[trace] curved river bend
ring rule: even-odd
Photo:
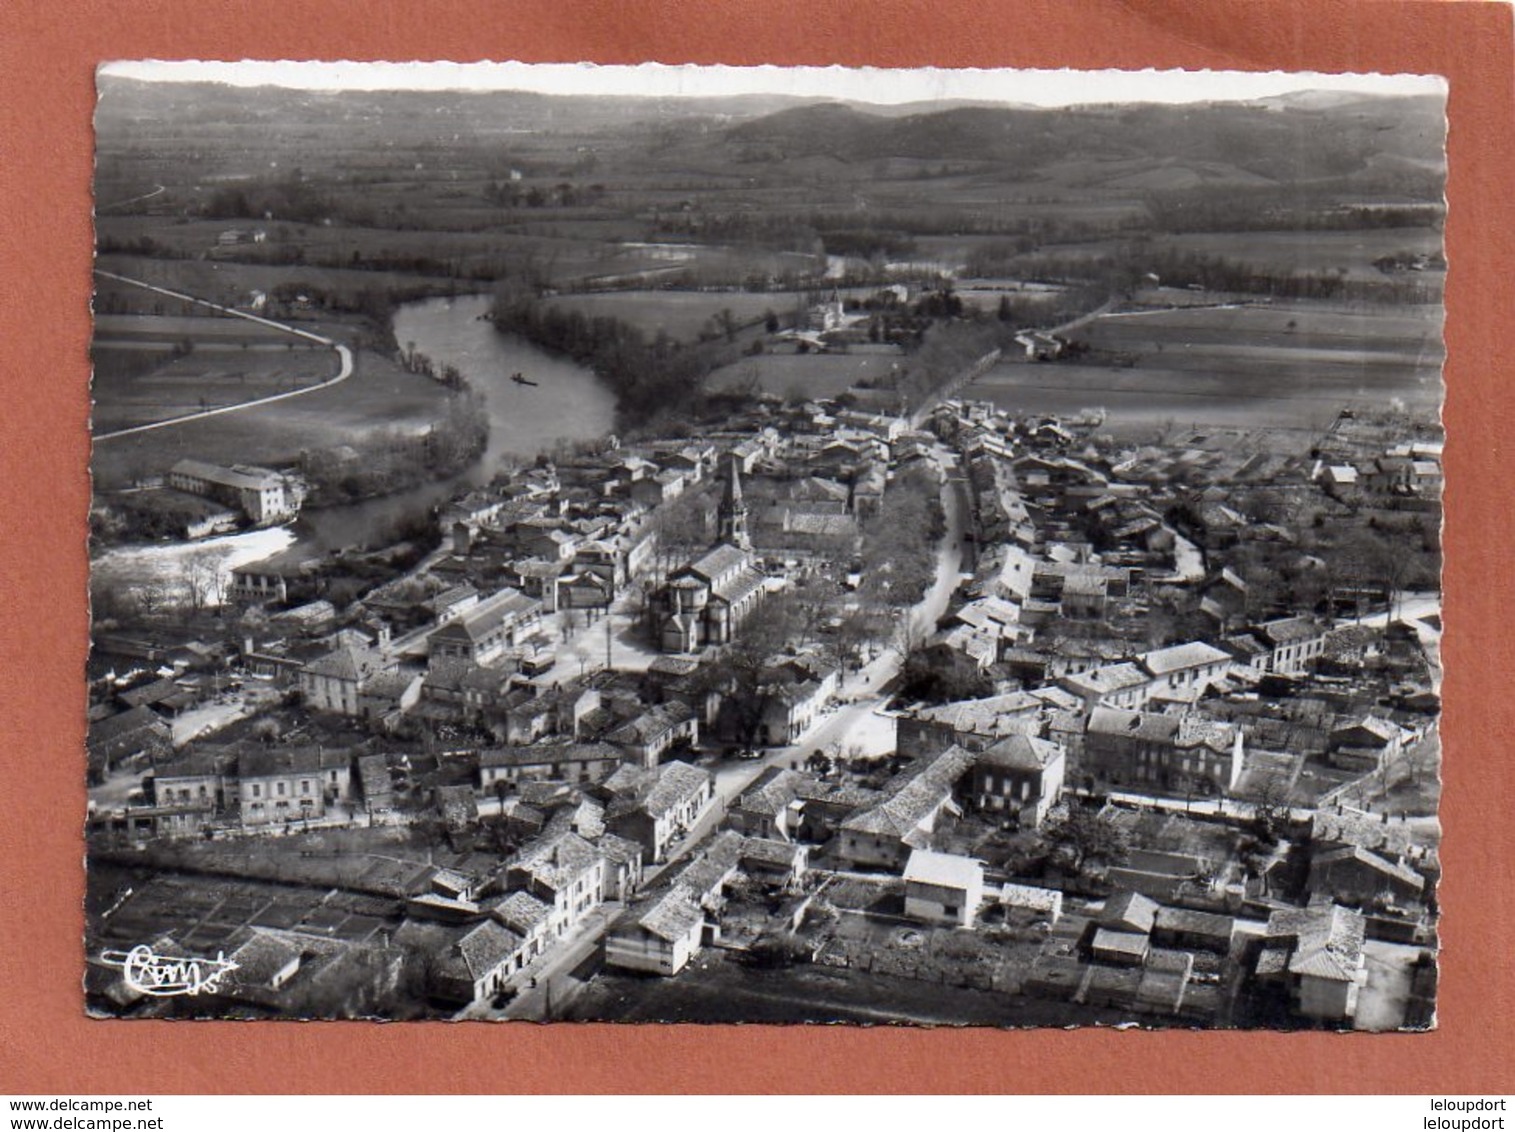
[[[180,546],[121,548],[107,552],[91,564],[97,574],[127,582],[154,580],[174,584],[180,558],[203,551],[214,552],[222,573],[291,545],[308,548],[312,556],[343,547],[382,545],[398,529],[460,493],[487,482],[510,460],[535,455],[559,441],[601,438],[613,429],[616,398],[591,372],[565,358],[545,352],[519,336],[498,332],[485,315],[492,304],[489,295],[427,300],[401,305],[394,315],[395,340],[438,363],[455,366],[481,396],[491,427],[484,454],[463,472],[447,480],[424,484],[397,494],[336,507],[307,510],[290,531],[262,531]],[[518,371],[538,385],[525,387],[510,380]]]

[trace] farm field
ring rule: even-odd
[[[823,354],[774,353],[744,358],[715,372],[709,379],[708,387],[714,390],[746,387],[750,383],[760,390],[784,397],[798,396],[812,398],[834,397],[850,388],[861,380],[887,375],[903,358],[897,353],[859,353]]]
[[[1204,344],[1274,346],[1283,349],[1319,349],[1404,354],[1439,364],[1444,352],[1441,342],[1441,311],[1439,307],[1398,305],[1392,307],[1352,306],[1321,303],[1253,303],[1166,310],[1116,312],[1082,328],[1078,337],[1100,347]]]
[[[125,276],[199,297],[227,306],[246,309],[255,290],[269,295],[279,286],[290,286],[349,299],[369,290],[391,295],[448,294],[459,288],[458,282],[440,277],[333,267],[244,263],[225,260],[165,260],[139,256],[103,255],[97,261],[100,268]],[[95,281],[95,308],[97,312],[124,313],[175,312],[186,304],[132,286],[96,276]],[[281,313],[280,321],[295,321],[294,317]]]
[[[1002,361],[964,395],[984,398],[1014,412],[1070,414],[1101,407],[1109,413],[1105,428],[1113,432],[1148,430],[1170,421],[1219,427],[1319,430],[1328,426],[1345,406],[1381,408],[1396,398],[1415,415],[1434,416],[1442,396],[1440,327],[1435,309],[1394,307],[1391,314],[1294,304],[1231,308],[1206,308],[1106,316],[1084,327],[1077,336],[1100,352],[1088,360],[1036,365],[1019,359]]]
[[[96,348],[92,386],[94,431],[101,433],[183,416],[227,405],[238,404],[319,384],[335,375],[338,360],[331,351],[312,345],[287,352],[282,346],[261,346],[246,350],[198,346],[190,356],[162,355],[162,363],[145,373],[134,373],[118,364],[122,354],[141,356],[142,351]]]
[[[95,341],[97,345],[115,345],[119,342],[149,339],[175,341],[190,339],[198,345],[200,341],[209,339],[235,347],[244,342],[277,343],[296,341],[293,337],[276,328],[243,319],[216,315],[167,316],[98,314],[95,318]]]
[[[266,242],[220,248],[217,236],[231,227],[250,227],[249,222],[200,220],[171,224],[154,217],[101,218],[98,234],[104,248],[119,250],[144,237],[171,254],[258,265],[287,266],[290,255],[298,254],[302,263],[329,268],[347,268],[364,263],[378,268],[423,274],[440,267],[465,280],[472,276],[487,279],[525,269],[558,283],[615,271],[629,273],[669,266],[648,253],[619,245],[541,235],[523,236],[501,231],[453,231],[368,228],[334,223],[326,226],[282,222],[256,226],[267,230]]]
[[[1304,274],[1345,270],[1347,279],[1377,281],[1387,277],[1372,264],[1376,258],[1404,251],[1430,255],[1442,250],[1442,233],[1429,228],[1379,229],[1352,231],[1298,231],[1185,233],[1162,237],[1162,242],[1183,251]],[[1417,282],[1441,279],[1441,273],[1427,272],[1413,275]]]
[[[337,373],[338,359],[330,348],[264,324],[237,318],[201,313],[180,315],[97,314],[91,352],[93,413],[91,422],[97,435],[133,426],[178,418],[215,408],[247,402],[327,381]],[[175,306],[190,306],[162,297]]]
[[[1372,265],[1375,258],[1407,251],[1429,255],[1442,250],[1442,233],[1428,227],[1349,230],[1155,233],[1135,244],[1129,239],[1120,238],[1044,244],[1027,258],[1050,257],[1060,260],[1081,260],[1115,256],[1133,248],[1149,248],[1154,255],[1169,252],[1187,253],[1249,265],[1262,270],[1295,274],[1335,274],[1344,270],[1346,280],[1369,283],[1390,280],[1408,280],[1424,286],[1438,285],[1444,273],[1432,271],[1386,275]]]
[[[793,296],[739,292],[670,291],[620,291],[562,296],[551,299],[548,305],[557,309],[578,311],[589,317],[613,317],[637,326],[650,335],[663,331],[678,341],[694,341],[703,333],[721,333],[712,320],[724,310],[729,310],[739,326],[760,322],[770,310],[780,310],[793,305]]]
[[[352,377],[337,386],[315,390],[306,395],[143,433],[96,441],[92,461],[97,489],[112,489],[151,473],[160,473],[182,457],[204,458],[211,452],[219,462],[278,466],[298,461],[302,450],[327,450],[344,445],[358,445],[387,429],[402,429],[409,433],[422,432],[447,411],[448,391],[431,379],[410,373],[391,360],[369,352],[357,352]],[[101,421],[102,407],[96,407],[96,418]]]
[[[597,974],[563,1016],[572,1021],[665,1022],[717,1023],[730,1021],[735,1003],[744,1021],[781,1024],[842,1022],[869,1023],[908,1021],[946,1025],[1017,1026],[1115,1023],[1121,1019],[1114,1011],[1009,995],[833,967],[808,966],[770,971],[743,965],[716,952],[706,952],[673,979],[651,979],[607,971]]]

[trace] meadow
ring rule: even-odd
[[[752,388],[787,398],[827,398],[837,396],[863,380],[884,377],[903,359],[897,352],[859,352],[849,353],[773,353],[744,358],[715,372],[706,384],[711,390]]]
[[[723,311],[730,311],[736,328],[762,322],[769,311],[783,311],[793,307],[794,299],[790,296],[763,293],[671,291],[629,291],[577,294],[552,298],[547,305],[555,308],[579,311],[588,317],[613,317],[635,325],[651,336],[661,331],[680,341],[695,341],[702,335],[722,334],[718,321]]]
[[[1074,414],[1093,407],[1108,410],[1107,430],[1147,429],[1172,421],[1222,427],[1318,431],[1329,426],[1343,408],[1382,408],[1396,399],[1415,416],[1434,416],[1442,396],[1439,310],[1435,308],[1338,308],[1304,303],[1202,308],[1107,315],[1082,328],[1076,337],[1093,351],[1079,359],[1043,364],[1008,357],[963,393],[1016,412]]]
[[[117,488],[149,474],[160,474],[179,459],[187,457],[279,466],[296,463],[305,451],[327,451],[345,446],[361,448],[392,428],[416,434],[445,416],[449,403],[448,392],[438,382],[409,372],[389,359],[369,352],[358,352],[353,375],[340,385],[316,390],[302,396],[133,435],[97,440],[91,458],[97,489]],[[96,431],[106,431],[102,421],[131,410],[96,401]],[[330,358],[329,351],[311,357]]]

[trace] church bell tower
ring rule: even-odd
[[[748,510],[742,496],[739,458],[733,454],[728,457],[726,482],[718,513],[718,540],[749,552],[752,548],[748,530]]]

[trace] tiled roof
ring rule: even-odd
[[[1230,938],[1234,928],[1234,921],[1230,916],[1184,908],[1159,907],[1154,919],[1154,930],[1195,934],[1218,938]]]
[[[1145,895],[1133,892],[1122,892],[1108,898],[1099,921],[1108,926],[1137,930],[1143,932],[1150,932],[1160,905]]]
[[[1323,630],[1319,624],[1309,617],[1292,617],[1267,622],[1258,626],[1258,631],[1274,644],[1284,644],[1313,639],[1322,635]]]
[[[630,764],[622,764],[600,785],[607,791],[618,798],[637,798],[643,795],[650,789],[656,773],[643,767]]]
[[[1150,673],[1158,676],[1188,669],[1230,662],[1229,654],[1209,644],[1202,642],[1191,642],[1148,652],[1142,656],[1142,662]]]
[[[1000,736],[1023,732],[1027,725],[1026,720],[1034,718],[1042,702],[1028,692],[1014,692],[1005,695],[950,703],[913,712],[914,718],[950,726],[954,731],[981,735]]]
[[[1269,940],[1293,937],[1296,943],[1287,968],[1291,973],[1336,981],[1352,981],[1361,967],[1365,934],[1365,920],[1361,913],[1336,905],[1326,908],[1286,909],[1271,913],[1268,923]]]
[[[168,730],[168,724],[149,708],[144,705],[132,708],[91,725],[89,729],[88,742],[92,747],[98,744],[107,744],[148,728]]]
[[[496,904],[491,914],[505,926],[523,937],[527,937],[550,916],[551,907],[523,890],[509,894]]]
[[[681,868],[671,882],[674,887],[687,891],[698,903],[712,897],[736,870],[746,838],[733,830],[726,830],[716,835],[701,854]]]
[[[510,864],[511,869],[526,872],[536,881],[557,892],[594,867],[601,859],[597,850],[580,836],[570,831],[550,837],[538,839],[524,847]]]
[[[620,760],[620,752],[608,743],[594,742],[590,743],[559,742],[486,749],[479,752],[479,764],[481,768],[536,766],[564,763],[576,763]]]
[[[542,602],[507,587],[467,610],[432,633],[429,639],[478,641],[500,628],[523,618],[540,609]]]
[[[171,763],[158,765],[154,772],[154,783],[161,788],[166,783],[176,779],[210,777],[224,774],[235,766],[234,756],[225,751],[197,750],[179,756]]]
[[[797,855],[802,850],[797,846],[788,842],[772,839],[756,837],[746,837],[741,844],[740,861],[744,864],[753,862],[786,868],[793,867]]]
[[[676,761],[664,764],[658,768],[658,779],[643,801],[642,808],[651,816],[655,818],[663,815],[702,792],[709,789],[714,780],[707,771],[686,763]]]
[[[1140,686],[1149,682],[1150,677],[1134,664],[1123,662],[1098,667],[1081,673],[1069,675],[1063,678],[1065,683],[1076,690],[1102,696]]]
[[[764,575],[750,566],[744,566],[741,570],[723,581],[712,586],[712,594],[726,602],[736,605],[767,584]]]
[[[800,772],[784,767],[770,767],[739,797],[735,808],[748,812],[773,816],[789,805],[797,796],[797,788],[802,776]]]
[[[1177,716],[1130,711],[1097,705],[1090,714],[1087,726],[1088,734],[1130,736],[1150,742],[1174,743],[1180,727],[1180,720]]]
[[[902,776],[903,784],[882,804],[849,818],[842,823],[842,828],[872,834],[885,833],[904,838],[915,831],[923,820],[949,797],[956,782],[972,766],[973,756],[957,745],[953,745],[930,762]]]
[[[244,750],[238,757],[237,769],[239,777],[244,779],[276,776],[281,775],[318,773],[324,766],[321,749],[313,746],[279,747]]]
[[[1063,755],[1062,749],[1049,741],[1022,734],[1015,734],[998,741],[976,756],[976,761],[980,764],[1010,769],[1034,771],[1044,769]]]
[[[347,645],[334,650],[318,658],[305,666],[305,670],[309,675],[362,682],[388,664],[382,655],[374,651]]]
[[[265,931],[255,929],[250,937],[226,957],[236,963],[235,981],[241,986],[268,987],[273,979],[291,963],[300,960],[301,949],[292,942]]]
[[[617,864],[632,864],[641,860],[644,850],[640,844],[607,832],[597,838],[596,845],[607,861]]]
[[[1398,735],[1400,729],[1390,721],[1370,716],[1361,720],[1333,729],[1331,733],[1332,738],[1356,731],[1365,731],[1383,744],[1391,743]]]
[[[968,890],[983,883],[983,866],[979,861],[958,855],[939,853],[924,849],[915,849],[911,854],[904,870],[903,877],[907,884],[913,882]]]
[[[652,935],[668,942],[673,942],[690,934],[696,927],[704,922],[704,914],[682,890],[671,889],[654,900],[636,918],[635,922]]]
[[[1311,862],[1312,876],[1317,867],[1339,863],[1349,860],[1354,861],[1376,872],[1395,878],[1407,886],[1418,889],[1424,886],[1425,878],[1408,866],[1384,857],[1359,845],[1344,845],[1316,853]]]
[[[1115,930],[1105,927],[1101,927],[1096,930],[1092,944],[1094,949],[1102,951],[1111,951],[1121,954],[1135,956],[1145,956],[1149,946],[1149,940],[1146,933]]]
[[[461,937],[456,945],[472,980],[477,981],[490,973],[519,949],[523,941],[520,936],[491,919],[484,921]]]
[[[229,468],[194,459],[185,458],[175,463],[170,470],[170,475],[179,474],[191,476],[213,483],[241,490],[245,489],[258,490],[278,486],[284,481],[271,471],[261,469],[244,471]]]
[[[674,700],[653,707],[610,733],[607,738],[611,743],[640,745],[657,740],[671,730],[696,718],[695,712],[684,702]]]
[[[688,569],[709,581],[714,582],[746,566],[751,558],[748,552],[734,546],[724,544],[715,547],[689,565]]]

